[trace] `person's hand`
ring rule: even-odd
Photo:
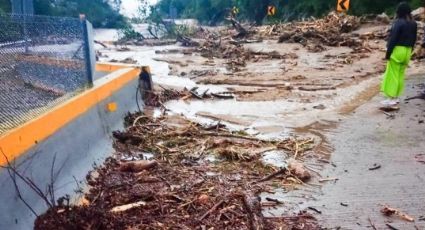
[[[388,55],[386,55],[383,59],[384,60],[388,60],[386,61],[390,60],[390,56]]]

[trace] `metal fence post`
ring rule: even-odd
[[[91,42],[89,38],[88,23],[86,19],[85,15],[81,14],[80,17],[81,23],[83,30],[84,42],[83,47],[84,45],[84,52],[87,74],[89,83],[89,87],[92,87],[93,85],[93,76],[94,70],[92,67],[91,59],[90,42]]]
[[[25,49],[25,53],[28,53],[29,51],[28,42],[28,38],[27,23],[26,14],[27,16],[25,0],[22,0],[21,3],[21,9],[23,16],[24,21],[23,25],[24,39]]]

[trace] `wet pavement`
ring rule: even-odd
[[[338,178],[337,181],[327,183],[322,189],[320,193],[316,192],[308,202],[302,204],[303,208],[314,207],[323,213],[316,216],[325,227],[333,229],[373,229],[371,223],[375,225],[376,229],[389,229],[387,223],[398,229],[425,229],[425,185],[425,164],[417,161],[425,154],[425,100],[413,100],[408,103],[403,101],[400,106],[401,110],[394,113],[394,119],[378,110],[379,102],[383,97],[378,96],[359,108],[340,123],[336,129],[328,133],[329,140],[335,149],[331,157],[332,164],[325,167],[321,177]],[[409,223],[397,217],[386,217],[381,214],[380,210],[384,204],[397,209],[415,218],[415,223]],[[419,91],[418,84],[425,80],[423,76],[412,77],[408,82],[406,97],[413,96]],[[370,170],[376,164],[382,167],[375,170]]]

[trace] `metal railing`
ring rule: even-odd
[[[60,102],[84,90],[92,84],[92,59],[90,55],[90,46],[89,37],[91,26],[87,21],[74,18],[69,18],[12,14],[1,14],[0,20],[0,135],[42,114]]]

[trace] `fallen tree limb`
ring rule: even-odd
[[[146,202],[142,201],[137,202],[133,203],[120,206],[115,207],[110,210],[110,212],[116,212],[114,213],[122,212],[138,207],[140,207],[146,205]]]
[[[252,194],[244,194],[243,196],[243,200],[244,208],[247,212],[249,217],[250,227],[251,230],[260,230],[264,229],[263,217],[261,209],[260,201],[257,197]]]
[[[337,178],[321,178],[323,179],[319,179],[319,182],[336,181],[340,179]]]
[[[397,215],[398,216],[402,219],[409,222],[414,222],[414,218],[410,216],[405,213],[401,212],[401,211],[394,208],[392,208],[387,205],[385,205],[381,210],[382,213],[387,216]]]
[[[233,99],[234,97],[234,96],[230,94],[226,95],[222,94],[211,93],[211,95],[217,98],[222,99]]]
[[[287,168],[282,168],[276,172],[261,179],[255,182],[258,183],[259,183],[271,180],[272,179],[279,175],[284,174],[287,172]]]
[[[241,24],[241,23],[236,20],[232,17],[230,17],[226,19],[229,20],[232,24],[234,28],[238,31],[238,35],[235,36],[237,37],[243,37],[247,35],[248,33],[248,32]]]
[[[298,89],[302,91],[323,91],[330,90],[334,90],[337,88],[335,87],[323,87],[313,88],[299,87]]]
[[[183,46],[190,47],[197,46],[201,45],[199,43],[195,41],[188,37],[180,35],[177,35],[177,42],[181,42]]]
[[[99,41],[95,40],[94,39],[94,43],[97,44],[101,45],[102,47],[107,48],[107,47],[108,46],[103,43]]]
[[[200,216],[202,217],[198,220],[201,221],[206,217],[213,212],[224,203],[224,200],[222,200],[216,204],[210,209],[202,216]]]

